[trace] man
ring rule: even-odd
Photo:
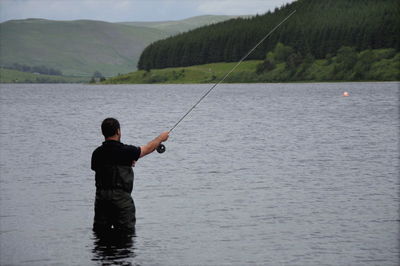
[[[163,142],[167,140],[169,136],[169,132],[164,132],[144,146],[138,147],[121,143],[121,131],[119,121],[113,118],[107,118],[102,122],[101,129],[105,139],[102,145],[95,150],[92,155],[91,165],[91,169],[95,171],[96,194],[95,203],[95,212],[93,228],[95,232],[105,232],[113,229],[120,232],[129,233],[134,232],[135,222],[135,206],[131,194],[133,187],[134,174],[132,169],[138,159],[151,153]]]

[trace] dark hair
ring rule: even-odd
[[[117,134],[118,129],[120,129],[120,125],[117,119],[113,118],[106,118],[102,123],[101,127],[102,131],[102,133],[106,139],[107,138],[113,136],[116,134]]]

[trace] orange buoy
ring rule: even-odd
[[[347,97],[349,96],[349,94],[346,90],[345,92],[343,92],[342,96]]]

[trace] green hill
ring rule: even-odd
[[[43,65],[60,70],[64,75],[91,76],[96,69],[107,76],[113,75],[135,69],[137,62],[137,56],[147,44],[167,36],[164,32],[154,29],[130,26],[104,22],[83,20],[77,21],[52,21],[40,19],[29,19],[8,21],[0,24],[0,51],[1,65],[10,65],[16,63],[33,66]]]
[[[136,69],[139,57],[144,48],[152,42],[165,38],[179,32],[214,22],[229,19],[229,16],[204,16],[179,21],[136,23],[111,23],[100,21],[83,20],[73,21],[58,21],[39,19],[13,20],[0,23],[0,66],[10,66],[17,63],[28,66],[44,66],[62,71],[62,75],[90,77],[95,71],[99,71],[105,76],[112,76],[121,73],[126,73]]]

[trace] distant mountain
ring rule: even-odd
[[[84,76],[91,76],[96,70],[107,76],[130,72],[136,69],[139,57],[144,48],[152,42],[162,39],[180,32],[231,18],[227,16],[202,16],[179,21],[157,22],[147,22],[143,23],[137,22],[115,23],[88,20],[66,21],[58,21],[39,19],[13,20],[0,23],[0,66],[9,66],[16,63],[29,66],[44,66],[59,70],[65,75]]]
[[[194,29],[198,27],[212,24],[235,18],[242,17],[249,17],[247,16],[226,16],[205,15],[201,16],[192,17],[187,19],[176,21],[170,21],[148,22],[125,22],[119,23],[125,25],[146,27],[151,28],[157,29],[170,34],[173,35],[184,32]]]
[[[91,75],[96,70],[106,75],[113,75],[126,72],[136,68],[138,55],[146,45],[154,41],[169,36],[165,33],[156,29],[123,25],[98,21],[81,20],[77,21],[55,21],[38,19],[8,21],[0,24],[0,52],[1,66],[16,63],[32,66],[44,65],[56,69],[61,70],[64,75]]]

